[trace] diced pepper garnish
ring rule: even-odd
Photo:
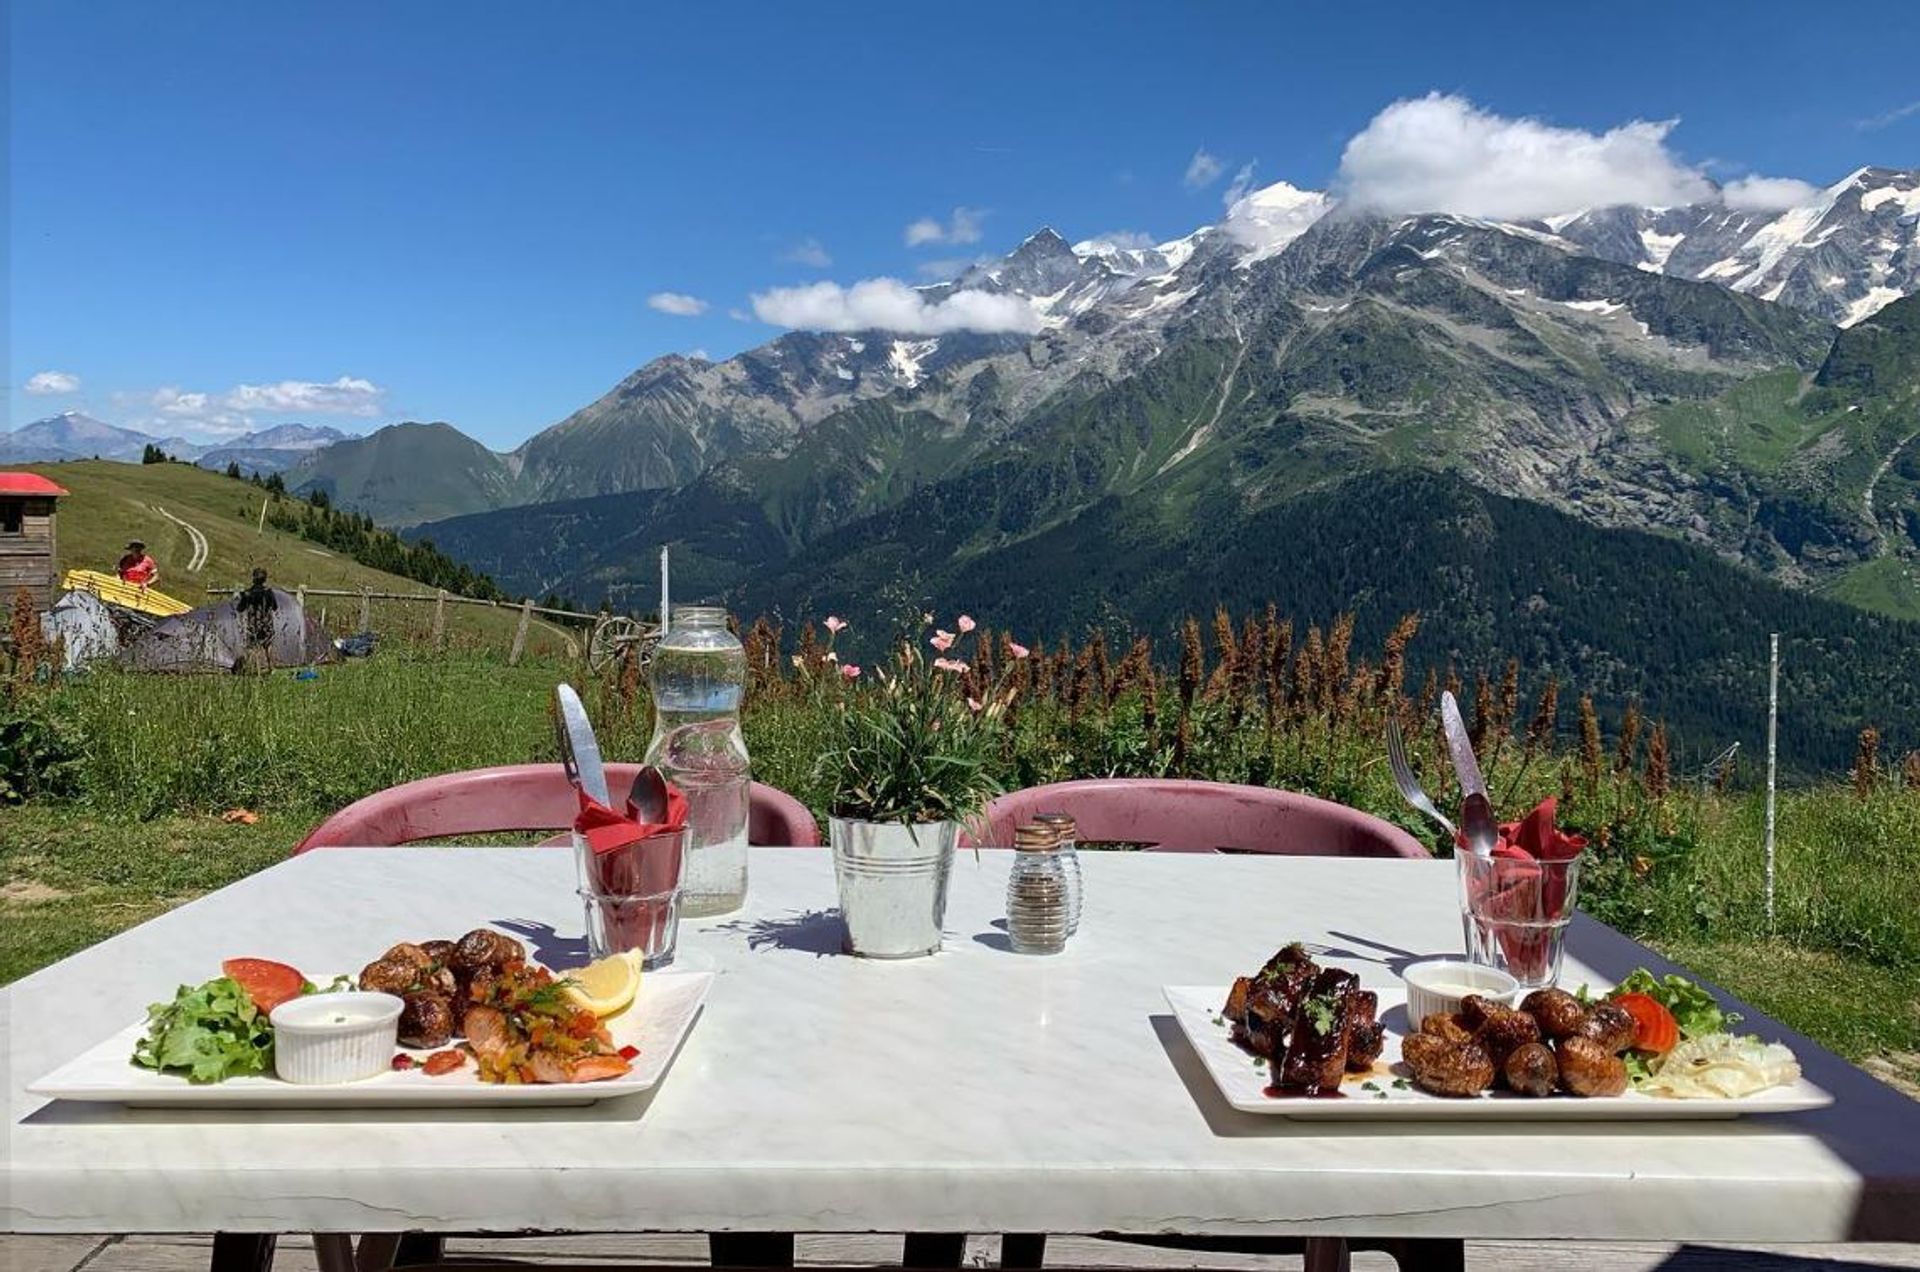
[[[620,1048],[617,1054],[623,1059],[631,1061],[637,1057],[640,1053],[638,1046],[628,1045]]]
[[[395,1055],[391,1063],[391,1068],[395,1071],[405,1071],[415,1067],[417,1061],[410,1055],[402,1053]]]

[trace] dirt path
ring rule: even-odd
[[[197,573],[205,567],[209,553],[209,545],[203,533],[197,528],[158,505],[150,505],[155,512],[185,530],[191,543],[192,553],[186,568],[189,573]]]

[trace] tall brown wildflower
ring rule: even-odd
[[[1494,730],[1495,706],[1491,684],[1484,673],[1476,673],[1472,718],[1469,727],[1470,738],[1476,752],[1484,752],[1487,747],[1487,740]]]
[[[798,665],[802,671],[810,675],[818,669],[821,657],[818,642],[818,635],[814,622],[809,619],[802,624],[799,640],[796,652],[799,659]]]
[[[1253,702],[1257,685],[1265,670],[1265,627],[1249,615],[1244,621],[1236,656],[1231,689],[1231,717],[1236,727]]]
[[[1086,651],[1090,677],[1089,689],[1098,693],[1097,703],[1103,710],[1112,700],[1112,679],[1108,643],[1104,630],[1096,630],[1090,639]]]
[[[1324,639],[1319,626],[1309,626],[1306,640],[1295,662],[1293,701],[1298,715],[1303,717],[1323,708],[1325,699],[1321,678],[1324,661]]]
[[[1429,667],[1422,685],[1415,708],[1413,719],[1417,721],[1423,721],[1432,717],[1438,699],[1439,689],[1438,671],[1434,668]]]
[[[1667,729],[1663,719],[1656,722],[1649,739],[1644,777],[1646,793],[1650,799],[1659,800],[1667,796],[1671,787],[1671,776]]]
[[[1642,720],[1637,702],[1630,701],[1623,716],[1614,759],[1616,772],[1624,774],[1632,770],[1637,752],[1638,740],[1642,725]]]
[[[975,633],[975,651],[970,663],[971,670],[976,671],[983,683],[992,683],[995,678],[998,656],[998,644],[991,629],[982,624]]]
[[[1600,726],[1591,696],[1583,694],[1579,702],[1579,717],[1581,741],[1581,764],[1589,792],[1598,791],[1603,755],[1603,744]]]
[[[1386,639],[1376,693],[1385,710],[1396,716],[1402,712],[1405,687],[1405,650],[1419,629],[1420,617],[1416,611],[1401,617]]]
[[[1525,740],[1525,753],[1528,758],[1539,752],[1551,753],[1557,728],[1558,680],[1550,677],[1543,689],[1534,714],[1528,725]]]
[[[1870,725],[1861,730],[1857,740],[1856,753],[1851,774],[1854,792],[1861,800],[1872,796],[1878,774],[1878,754],[1880,739],[1879,731]]]
[[[1902,765],[1902,777],[1904,786],[1911,791],[1920,789],[1920,751],[1909,751],[1904,758]]]
[[[1027,664],[1027,684],[1029,696],[1036,700],[1043,696],[1051,693],[1051,661],[1043,642],[1036,640],[1031,648]]]
[[[1497,739],[1503,742],[1511,736],[1516,721],[1519,701],[1519,659],[1510,659],[1504,671],[1498,697],[1494,728]]]
[[[1159,725],[1159,678],[1150,661],[1143,672],[1141,683],[1142,726],[1150,747],[1157,745]]]
[[[1115,667],[1110,688],[1110,701],[1120,699],[1130,688],[1143,683],[1152,666],[1152,649],[1150,640],[1145,636],[1136,638],[1126,654]]]
[[[1292,651],[1293,628],[1291,618],[1283,622],[1274,622],[1267,643],[1267,658],[1265,691],[1267,723],[1267,731],[1271,736],[1286,707],[1288,691],[1288,669]]]
[[[1445,670],[1443,691],[1454,695],[1457,700],[1463,689],[1463,683],[1454,661],[1450,656]]]
[[[12,599],[10,614],[10,636],[13,652],[13,674],[16,687],[23,689],[35,681],[44,650],[37,609],[32,596],[25,587],[17,589]]]
[[[1238,641],[1232,618],[1225,605],[1217,606],[1213,621],[1213,634],[1218,662],[1206,686],[1206,695],[1209,700],[1224,700],[1230,692],[1239,659]]]
[[[1350,673],[1349,661],[1354,625],[1354,615],[1349,612],[1338,615],[1329,631],[1323,657],[1321,680],[1321,690],[1324,696],[1322,707],[1331,713],[1348,681]]]
[[[1200,629],[1197,620],[1189,616],[1181,626],[1181,657],[1178,686],[1183,718],[1201,685],[1205,672]]]

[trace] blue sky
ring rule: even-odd
[[[69,408],[149,429],[210,435],[295,419],[365,430],[400,418],[444,419],[503,449],[595,398],[654,355],[699,349],[721,357],[773,337],[779,328],[733,317],[769,288],[885,276],[920,282],[929,263],[1006,250],[1044,223],[1075,239],[1121,229],[1169,239],[1222,216],[1222,193],[1248,161],[1257,180],[1326,189],[1348,142],[1394,101],[1440,91],[1492,115],[1602,134],[1636,120],[1679,122],[1654,146],[1687,170],[1832,182],[1861,164],[1920,165],[1920,81],[1906,52],[1920,47],[1920,4],[1683,4],[1306,5],[1289,3],[868,5],[408,4],[207,5],[20,0],[10,6],[10,424]],[[963,240],[907,244],[909,225],[930,218],[951,237]],[[1183,181],[1202,148],[1220,166],[1209,182]],[[701,303],[692,317],[650,306],[664,292]]]

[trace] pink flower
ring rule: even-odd
[[[950,649],[957,639],[954,633],[941,629],[930,639],[930,643],[934,649],[943,653]]]
[[[848,625],[845,621],[836,616],[829,616],[825,621],[824,625],[829,632],[836,634],[845,629]]]
[[[965,673],[968,669],[968,664],[960,660],[947,658],[934,659],[933,666],[939,670],[957,673]]]
[[[972,632],[976,628],[976,623],[970,616],[963,614],[957,618],[957,625],[959,632],[963,634]]]
[[[977,713],[981,711],[983,706],[982,702],[977,698],[969,697],[966,702],[972,712]]]
[[[840,674],[843,679],[850,681],[858,678],[861,674],[861,668],[857,665],[849,663],[840,666]]]
[[[1028,658],[1031,652],[1029,648],[1016,642],[1009,641],[1008,648],[1013,658],[1017,660]]]

